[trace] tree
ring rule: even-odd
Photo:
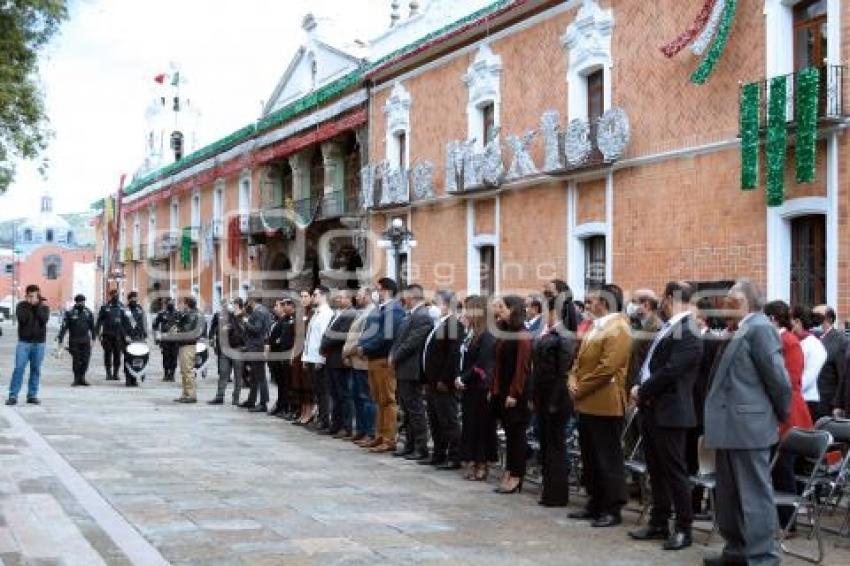
[[[14,179],[16,159],[37,159],[46,147],[48,136],[48,122],[44,107],[43,96],[37,81],[39,51],[53,37],[62,21],[68,17],[67,0],[0,0],[0,192],[4,192]],[[41,170],[47,165],[43,160]]]

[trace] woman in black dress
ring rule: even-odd
[[[496,431],[496,425],[488,404],[488,397],[493,375],[496,338],[487,330],[487,299],[479,296],[470,296],[464,300],[461,321],[467,330],[467,334],[461,346],[461,355],[460,372],[455,384],[457,389],[462,391],[462,423],[460,453],[461,460],[467,463],[469,467],[466,479],[474,481],[486,481],[488,474],[488,464],[498,460],[498,441]]]
[[[530,417],[526,382],[529,376],[532,348],[532,338],[525,328],[525,300],[518,296],[510,295],[494,300],[494,309],[498,330],[495,357],[494,375],[490,389],[491,406],[495,417],[502,423],[506,438],[506,460],[505,471],[496,492],[507,494],[521,492],[526,469],[526,454],[527,450],[526,431]]]
[[[557,312],[555,298],[550,298],[547,326],[534,341],[532,360],[532,372],[529,386],[539,427],[540,451],[543,470],[543,481],[540,504],[549,507],[561,507],[567,505],[569,497],[569,465],[566,446],[566,424],[572,413],[572,404],[566,387],[567,375],[573,364],[576,348],[574,320],[570,321],[565,311]]]

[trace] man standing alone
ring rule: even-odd
[[[718,363],[705,404],[705,447],[716,450],[716,493],[718,526],[726,543],[721,556],[705,558],[706,565],[738,563],[780,564],[774,537],[777,529],[777,519],[770,474],[770,447],[779,442],[778,425],[786,420],[791,396],[790,380],[785,369],[780,338],[774,327],[762,312],[762,297],[755,283],[741,279],[728,293],[744,316]]]
[[[185,297],[183,301],[183,311],[179,319],[176,333],[169,334],[167,338],[175,341],[179,347],[178,354],[182,385],[182,395],[174,401],[181,403],[197,403],[194,375],[193,373],[196,351],[196,345],[200,336],[204,335],[204,323],[201,315],[196,308],[196,300],[192,297]]]
[[[63,341],[66,331],[69,336],[69,351],[72,357],[72,365],[74,376],[73,386],[90,386],[85,377],[90,361],[92,343],[95,339],[94,322],[94,315],[85,305],[85,295],[75,295],[75,306],[66,312],[62,324],[57,340],[60,345]]]
[[[40,404],[38,397],[41,367],[45,352],[46,332],[46,326],[49,319],[49,309],[40,294],[40,288],[36,285],[27,285],[25,299],[19,302],[16,307],[16,315],[18,327],[18,342],[15,353],[15,367],[10,385],[9,396],[6,405],[15,405],[23,380],[23,375],[25,368],[29,363],[29,375],[27,397],[27,403],[34,404]]]

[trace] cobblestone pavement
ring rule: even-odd
[[[697,545],[680,553],[665,553],[654,543],[635,543],[625,536],[636,516],[626,512],[624,527],[598,530],[566,518],[566,511],[536,506],[536,487],[520,495],[503,496],[491,492],[493,485],[465,482],[458,473],[428,469],[384,455],[369,455],[349,443],[318,436],[277,419],[247,413],[231,406],[179,405],[172,402],[179,388],[160,382],[159,359],[154,356],[148,381],[136,390],[104,380],[99,345],[94,351],[91,388],[70,388],[70,361],[46,358],[41,406],[0,407],[0,565],[190,564],[397,564],[420,563],[485,564],[698,564],[705,550],[703,533],[696,533]],[[7,325],[0,341],[0,381],[4,396],[11,370],[14,329]],[[850,553],[829,537],[827,564],[850,563]],[[208,378],[200,385],[200,400],[213,396],[213,380]]]

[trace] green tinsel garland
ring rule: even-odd
[[[191,227],[184,227],[182,231],[180,254],[181,263],[184,268],[188,267],[191,262],[191,247],[192,243],[191,232]]]
[[[758,181],[759,143],[759,107],[761,90],[759,83],[753,83],[742,86],[740,102],[741,165],[741,184],[743,190],[756,188]]]
[[[815,68],[807,68],[798,73],[797,78],[796,99],[795,103],[797,132],[796,141],[796,182],[801,183],[813,182],[815,178],[817,118],[819,95],[819,70]]]
[[[778,206],[784,202],[784,183],[787,139],[786,105],[787,99],[786,76],[780,76],[771,79],[768,107],[768,125],[766,149],[767,171],[767,181],[766,186],[768,206]]]
[[[728,0],[726,4],[718,30],[715,39],[706,55],[698,67],[691,76],[690,81],[700,85],[705,84],[714,70],[723,52],[728,41],[736,10],[738,1],[736,0]]]

